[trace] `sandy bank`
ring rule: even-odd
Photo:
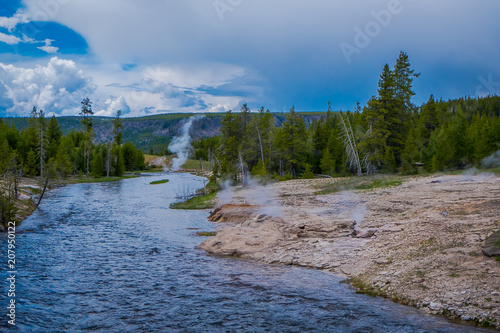
[[[500,263],[482,253],[486,238],[500,228],[500,178],[492,176],[439,176],[409,178],[400,186],[375,190],[354,191],[323,195],[314,195],[318,185],[335,180],[298,180],[274,184],[265,189],[247,189],[236,192],[230,204],[215,211],[210,219],[220,223],[220,230],[216,236],[205,241],[200,247],[210,253],[245,257],[268,263],[290,264],[328,270],[352,279],[353,283],[367,291],[386,296],[403,303],[416,306],[428,312],[462,320],[500,328]],[[265,198],[277,213],[271,219],[265,204],[237,206],[259,196]]]

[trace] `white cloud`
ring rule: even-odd
[[[57,47],[51,46],[51,44],[54,40],[49,39],[45,39],[45,45],[41,47],[36,47],[39,49],[44,51],[48,53],[55,53],[60,49]],[[33,39],[29,39],[33,42],[35,41]]]
[[[126,115],[130,112],[130,108],[127,103],[124,96],[120,96],[116,97],[111,96],[110,98],[106,99],[104,103],[106,107],[106,109],[100,110],[96,112],[95,113],[96,116],[104,116],[111,117],[116,116],[118,110],[122,110],[122,115]]]
[[[269,107],[273,111],[287,109],[294,103],[298,108],[307,103],[325,104],[330,98],[336,107],[352,108],[357,100],[363,103],[376,91],[376,82],[384,63],[395,61],[400,50],[407,51],[416,71],[422,73],[416,92],[426,100],[430,92],[445,98],[457,97],[475,89],[478,75],[482,73],[498,76],[497,56],[500,51],[500,44],[493,43],[500,28],[500,22],[497,18],[500,5],[499,0],[484,0],[480,6],[468,0],[419,1],[401,0],[402,13],[391,16],[389,24],[380,24],[380,32],[371,38],[365,49],[353,56],[353,63],[348,66],[339,46],[342,42],[353,44],[356,37],[355,28],[365,29],[384,19],[382,13],[388,9],[388,0],[358,1],[330,1],[276,0],[271,4],[263,0],[242,1],[220,0],[232,8],[221,15],[214,7],[214,1],[185,0],[181,1],[91,0],[82,1],[54,0],[23,0],[26,17],[0,18],[0,25],[13,30],[19,20],[53,21],[62,24],[79,33],[88,43],[92,56],[86,55],[89,72],[99,87],[95,101],[101,110],[108,110],[107,101],[122,95],[132,112],[196,111],[205,104],[207,110],[235,109],[242,101]],[[465,63],[471,76],[460,80],[442,74],[463,72]],[[138,65],[122,71],[120,64]],[[52,44],[39,47],[54,52]],[[149,74],[145,68],[152,68]]]
[[[70,60],[65,60],[54,57],[49,60],[46,66],[38,65],[34,68],[23,68],[0,63],[0,105],[5,105],[7,114],[28,115],[33,106],[46,111],[62,115],[77,114],[80,107],[80,103],[82,99],[92,94],[96,88],[92,82],[92,79],[85,75],[82,70],[78,68],[74,62]]]
[[[175,112],[204,112],[218,110],[227,110],[238,106],[241,102],[241,97],[230,94],[220,94],[216,96],[199,88],[210,82],[211,87],[217,88],[236,78],[245,78],[248,74],[241,67],[216,63],[197,64],[192,66],[171,65],[139,66],[126,70],[115,64],[102,64],[97,67],[90,66],[86,72],[93,76],[95,82],[99,87],[98,91],[99,97],[95,98],[95,105],[100,105],[101,115],[111,114],[121,107],[109,108],[109,101],[115,101],[116,97],[108,96],[122,96],[130,109],[128,116],[140,116],[148,114]]]
[[[0,42],[3,42],[9,45],[13,45],[17,44],[22,41],[18,37],[10,35],[5,34],[1,32],[0,33]]]
[[[29,17],[26,13],[24,13],[22,9],[19,9],[14,15],[13,17],[0,17],[0,27],[7,28],[10,33],[17,25],[17,24],[30,22]]]

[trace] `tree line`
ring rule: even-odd
[[[0,194],[0,218],[2,222],[12,219],[15,213],[15,200],[18,196],[17,184],[21,177],[38,177],[44,180],[44,188],[40,200],[50,178],[64,178],[73,175],[99,177],[122,176],[125,171],[141,170],[145,168],[143,152],[130,143],[122,143],[122,130],[121,111],[118,112],[109,130],[113,139],[107,142],[96,143],[92,123],[92,102],[86,97],[81,103],[81,130],[72,130],[68,135],[64,136],[56,117],[47,118],[45,112],[33,107],[27,128],[19,130],[12,123],[11,127],[0,119]]]
[[[419,107],[413,104],[413,80],[419,76],[411,67],[407,53],[401,52],[393,69],[386,63],[379,78],[377,95],[372,97],[363,108],[358,104],[353,112],[333,112],[329,103],[325,115],[308,126],[300,114],[292,107],[285,121],[278,127],[272,113],[262,108],[257,112],[252,112],[245,103],[239,113],[227,112],[221,123],[220,136],[198,140],[193,143],[195,158],[213,161],[214,173],[221,177],[228,176],[241,181],[246,172],[255,175],[294,178],[302,177],[309,178],[316,174],[335,176],[387,173],[417,174],[419,166],[430,172],[464,168],[470,166],[479,166],[483,159],[500,149],[500,98],[496,96],[457,99],[448,101],[436,100],[431,95],[428,101]]]

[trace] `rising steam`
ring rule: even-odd
[[[483,168],[493,168],[500,167],[500,150],[498,151],[497,151],[491,155],[487,157],[486,157],[482,160],[481,164]]]
[[[191,129],[193,122],[204,118],[204,115],[197,115],[189,118],[186,123],[182,126],[181,131],[181,136],[175,137],[174,138],[168,147],[169,151],[176,154],[178,156],[172,160],[172,171],[178,171],[181,167],[188,159],[191,148],[191,141],[192,139],[189,133]]]

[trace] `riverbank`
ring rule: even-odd
[[[481,253],[486,239],[500,228],[500,177],[492,175],[444,175],[438,176],[404,178],[401,185],[375,189],[348,191],[320,195],[316,193],[331,186],[335,179],[299,180],[277,183],[264,188],[246,189],[232,193],[231,204],[216,209],[211,216],[212,221],[222,223],[215,237],[207,239],[200,247],[210,253],[254,259],[261,262],[295,265],[327,270],[344,277],[363,292],[390,298],[398,302],[418,307],[429,313],[443,315],[454,320],[500,329],[500,262]]]
[[[18,195],[16,199],[14,199],[14,207],[17,209],[13,220],[18,226],[26,219],[38,208],[36,204],[41,193],[42,192],[44,179],[38,178],[33,178],[23,177],[19,179],[18,188]],[[49,185],[46,190],[49,191],[55,187],[80,183],[92,183],[116,181],[126,179],[134,178],[138,176],[137,173],[128,173],[120,177],[102,177],[98,178],[92,177],[71,177],[64,179],[58,179],[49,183]],[[5,230],[4,226],[0,226],[0,232]]]

